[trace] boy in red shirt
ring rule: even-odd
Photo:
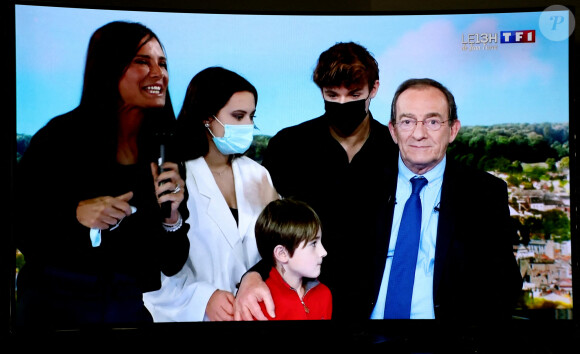
[[[271,264],[270,274],[266,282],[272,295],[276,309],[276,318],[271,318],[261,303],[263,313],[271,320],[312,320],[331,319],[332,309],[332,297],[329,288],[317,280],[320,273],[322,261],[327,253],[321,242],[321,223],[316,213],[305,202],[289,199],[281,199],[274,201],[267,205],[258,218],[255,227],[255,233],[258,250],[264,261]]]

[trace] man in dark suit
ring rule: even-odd
[[[374,264],[371,319],[400,318],[482,320],[509,319],[516,299],[521,289],[522,281],[513,253],[506,183],[484,171],[467,169],[446,158],[446,149],[461,130],[454,98],[447,88],[432,79],[410,79],[401,84],[394,95],[389,126],[392,138],[399,145],[399,159],[397,173],[386,171],[387,189],[383,205],[378,210],[378,225]],[[397,242],[398,238],[409,237],[404,228],[404,207],[411,192],[411,178],[426,177],[426,185],[419,193],[421,201],[420,235],[414,272],[414,279],[411,283],[411,297],[405,311],[389,311],[389,297],[401,291],[403,281],[389,282],[389,278],[395,277],[397,250],[405,248]]]

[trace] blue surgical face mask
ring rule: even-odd
[[[224,137],[216,137],[207,125],[208,130],[212,136],[215,144],[219,151],[225,155],[238,154],[242,154],[248,150],[253,140],[254,128],[254,124],[233,125],[225,124],[225,125],[214,116],[215,120],[224,127]]]

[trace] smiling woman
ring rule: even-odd
[[[165,54],[154,32],[139,23],[111,22],[94,32],[89,44],[81,104],[74,110],[54,118],[31,139],[30,145],[18,164],[16,184],[24,190],[17,202],[21,210],[30,210],[17,217],[17,224],[26,225],[16,236],[16,246],[24,255],[26,262],[18,276],[17,324],[25,328],[57,329],[76,328],[91,324],[140,324],[153,321],[143,303],[142,293],[160,288],[160,274],[173,275],[182,267],[187,257],[189,246],[186,220],[188,216],[183,188],[185,183],[178,163],[166,161],[160,174],[155,163],[160,142],[158,136],[171,130],[175,121],[167,88],[168,78]],[[63,189],[60,173],[45,173],[53,168],[54,156],[61,156],[64,151],[71,167],[66,170],[67,182]],[[162,214],[160,205],[167,202],[172,206],[170,215]],[[49,238],[45,233],[47,225],[58,225]],[[33,202],[36,207],[31,209],[28,204]],[[170,147],[172,142],[162,141]]]
[[[166,91],[168,83],[167,60],[160,44],[157,39],[154,38],[149,40],[145,39],[139,51],[121,78],[119,84],[119,91],[124,105],[134,107],[140,110],[143,108],[162,107],[165,105]]]

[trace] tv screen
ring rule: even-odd
[[[373,2],[358,8],[341,5],[336,9],[304,6],[293,11],[236,5],[210,8],[183,4],[135,7],[131,4],[113,6],[76,4],[71,1],[55,2],[52,6],[18,0],[14,6],[15,101],[16,164],[25,151],[30,138],[52,118],[75,108],[80,102],[88,41],[93,32],[104,24],[118,20],[139,22],[154,30],[163,44],[168,62],[169,84],[175,115],[179,113],[189,82],[194,75],[209,66],[221,66],[241,74],[256,87],[259,95],[255,120],[258,130],[248,156],[259,162],[270,138],[282,129],[322,115],[325,109],[320,90],[311,79],[319,54],[338,42],[355,42],[367,48],[377,60],[380,71],[380,87],[370,106],[374,118],[386,126],[389,122],[391,101],[398,85],[407,79],[428,77],[443,83],[454,94],[462,127],[457,139],[449,148],[449,156],[502,178],[507,184],[511,217],[518,226],[518,239],[512,247],[523,278],[522,294],[514,313],[514,321],[532,322],[543,328],[548,320],[573,323],[573,290],[578,270],[573,250],[577,250],[575,223],[575,130],[573,116],[577,81],[573,6],[553,6],[440,9],[398,8],[394,11]],[[494,288],[493,273],[481,280],[481,291],[489,292],[489,296],[501,296],[502,289]],[[27,259],[16,249],[14,278]],[[477,247],[487,248],[493,258],[494,239],[492,234]],[[351,324],[334,324],[324,326],[340,326],[354,336]],[[382,330],[384,324],[369,320],[368,326]],[[277,326],[260,324],[260,330],[268,331]],[[248,323],[226,328],[254,328]],[[206,322],[206,328],[217,328]]]

